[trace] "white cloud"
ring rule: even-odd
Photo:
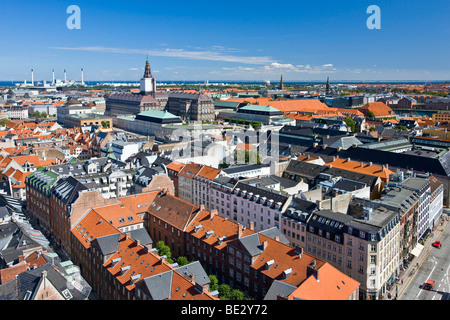
[[[97,46],[87,46],[83,47],[50,47],[51,49],[77,51],[83,51],[105,53],[134,54],[167,57],[180,58],[198,60],[220,61],[241,63],[248,64],[261,64],[274,63],[275,61],[269,57],[263,56],[240,56],[227,54],[223,54],[223,50],[218,51],[210,50],[204,50],[198,51],[179,49],[172,49],[168,48],[161,50],[149,50],[137,49],[121,48]]]

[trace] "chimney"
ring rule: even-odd
[[[200,211],[201,211],[205,210],[205,206],[203,205],[204,204],[200,205]]]
[[[319,271],[316,267],[315,269],[315,259],[311,264],[307,266],[307,278],[312,275],[313,276],[315,277],[316,281],[319,281]]]
[[[279,236],[275,236],[274,239],[274,240],[279,241],[280,239],[280,237]]]
[[[129,232],[125,233],[125,239],[131,239],[131,234],[132,233]]]
[[[45,270],[43,270],[41,275],[43,280],[44,290],[46,287],[47,275],[47,271]]]
[[[244,230],[244,229],[243,225],[239,224],[238,225],[238,238],[240,238]]]
[[[213,217],[218,214],[218,210],[216,209],[212,210],[210,212],[210,219],[211,221]]]
[[[268,241],[267,240],[263,240],[262,245],[262,250],[265,251],[265,249],[266,249],[268,245]]]
[[[141,244],[140,240],[136,240],[136,242],[135,240],[136,246],[140,246]]]
[[[163,262],[165,262],[167,257],[164,255],[162,256],[160,256],[160,260],[159,261],[161,265],[165,263]]]
[[[254,231],[254,221],[250,221],[249,224],[249,229],[253,231]]]

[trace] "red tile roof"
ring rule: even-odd
[[[294,290],[288,298],[290,300],[296,299],[307,300],[347,300],[351,298],[352,294],[358,293],[360,283],[344,274],[330,264],[326,263],[318,268],[318,280],[313,276],[308,277],[296,290]],[[358,299],[357,295],[354,299]]]

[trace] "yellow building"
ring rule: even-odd
[[[432,116],[432,120],[437,122],[441,122],[450,121],[450,111],[438,111],[438,113],[434,113]]]

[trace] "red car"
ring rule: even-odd
[[[433,243],[432,244],[433,247],[440,248],[441,246],[441,242],[440,241],[436,241]]]
[[[427,280],[427,281],[424,286],[424,287],[426,290],[430,290],[434,288],[435,282],[436,281],[431,280]]]

